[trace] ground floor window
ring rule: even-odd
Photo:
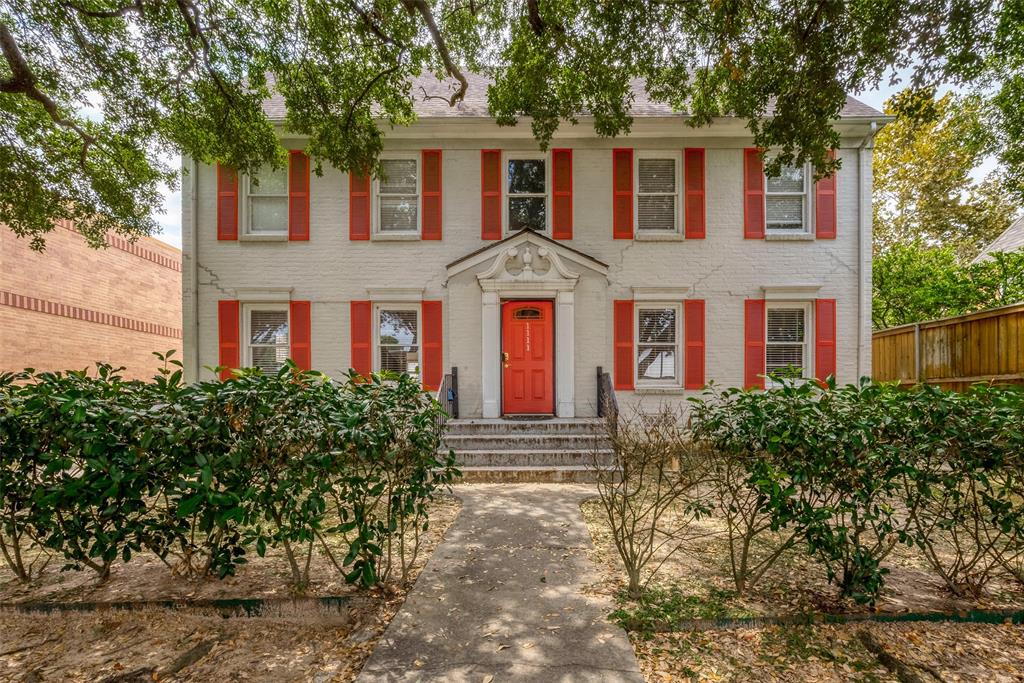
[[[637,346],[636,369],[637,384],[641,386],[680,386],[682,375],[680,365],[681,352],[679,348],[681,315],[679,304],[654,304],[637,306],[636,322],[637,330]]]
[[[247,342],[246,349],[245,366],[260,368],[266,374],[275,374],[280,370],[289,356],[289,318],[288,305],[254,304],[246,306],[243,310]]]
[[[376,370],[407,374],[418,377],[420,373],[419,336],[419,306],[382,305],[377,306],[377,338],[376,342],[377,352]]]
[[[805,377],[810,366],[810,355],[808,339],[808,330],[811,313],[809,304],[776,304],[767,306],[766,354],[766,374],[794,378]]]

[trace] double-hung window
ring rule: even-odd
[[[810,232],[808,192],[808,167],[802,166],[783,166],[778,176],[766,176],[765,199],[766,232],[778,234],[801,234]]]
[[[548,198],[548,190],[549,182],[547,158],[546,154],[522,153],[508,153],[505,159],[505,178],[506,196],[505,200],[506,224],[510,233],[525,229],[541,232],[546,231],[549,223]]]
[[[381,162],[383,177],[377,181],[377,205],[376,228],[379,234],[406,234],[413,235],[419,232],[419,213],[420,177],[419,160],[415,155],[389,158],[383,158]]]
[[[288,176],[286,167],[275,170],[269,165],[263,165],[256,173],[246,176],[245,183],[245,204],[244,202],[246,233],[253,235],[286,235],[288,231]]]
[[[636,308],[637,343],[636,374],[638,386],[657,386],[676,387],[681,386],[681,307],[677,304],[645,304]]]
[[[636,154],[636,225],[639,233],[658,234],[667,235],[679,232],[679,217],[680,155],[663,152],[638,152]]]
[[[773,304],[768,306],[766,312],[766,323],[767,327],[765,341],[766,362],[765,366],[766,374],[796,379],[808,376],[811,366],[809,339],[810,305],[795,303],[793,304]]]
[[[289,314],[287,305],[261,304],[253,304],[244,306],[244,320],[245,338],[247,342],[244,362],[246,366],[259,368],[266,374],[277,374],[290,354],[289,337]]]
[[[413,305],[408,306],[381,304],[376,307],[376,347],[377,351],[376,366],[377,371],[388,371],[400,374],[405,373],[418,378],[420,371],[419,336],[419,306]]]

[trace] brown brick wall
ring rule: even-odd
[[[150,378],[160,364],[151,352],[176,349],[180,360],[181,338],[181,254],[177,249],[148,237],[133,243],[112,235],[107,249],[92,250],[79,235],[67,226],[58,226],[46,238],[46,251],[37,253],[4,226],[0,224],[0,371],[33,367],[39,370],[82,369],[100,360],[125,368],[128,377]]]

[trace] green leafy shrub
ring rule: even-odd
[[[417,554],[419,532],[427,528],[427,503],[457,475],[452,454],[440,459],[442,407],[409,376],[372,376],[369,381],[337,383],[316,372],[300,372],[290,361],[275,376],[244,369],[228,380],[184,385],[178,362],[164,355],[166,367],[153,382],[124,381],[113,368],[99,364],[95,378],[82,372],[0,375],[0,548],[13,572],[25,581],[32,575],[21,550],[34,543],[64,557],[67,569],[91,568],[105,581],[115,560],[127,561],[142,550],[152,551],[176,571],[188,576],[231,575],[252,550],[262,556],[270,548],[281,549],[297,589],[308,585],[312,554],[318,541],[329,555],[325,534],[340,533],[349,546],[343,561],[331,556],[348,580],[366,586],[394,579],[393,566],[399,566],[402,582]]]
[[[692,419],[693,438],[708,444],[728,469],[729,486],[722,507],[736,519],[728,525],[734,560],[734,578],[739,591],[779,555],[770,551],[756,563],[747,562],[751,537],[784,529],[783,540],[792,535],[824,566],[830,581],[837,583],[843,596],[862,602],[874,602],[883,587],[886,570],[882,562],[896,543],[918,544],[955,593],[962,584],[975,585],[1020,554],[1022,505],[1020,471],[1022,408],[1021,393],[1012,389],[978,387],[960,395],[929,387],[906,391],[865,380],[855,387],[786,382],[779,388],[765,393],[726,389],[695,403]],[[956,557],[947,565],[936,545],[951,543]]]

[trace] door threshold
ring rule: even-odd
[[[555,416],[549,413],[535,414],[522,413],[524,414],[509,414],[501,416],[503,419],[512,420],[544,420],[553,419]]]

